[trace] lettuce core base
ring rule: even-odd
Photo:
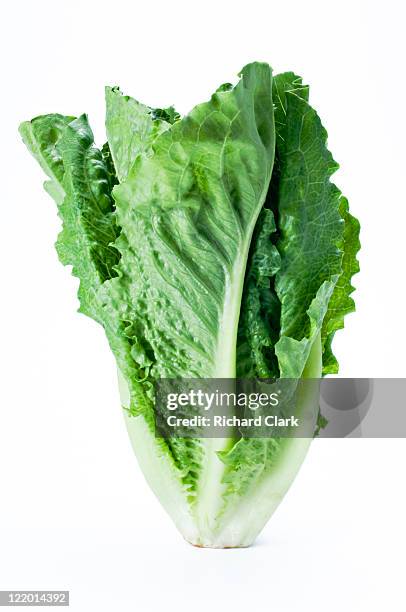
[[[225,504],[218,506],[213,512],[214,504],[206,511],[202,511],[197,504],[190,504],[187,491],[182,484],[179,472],[168,460],[153,431],[142,416],[132,417],[127,409],[129,405],[129,397],[128,386],[118,370],[119,389],[127,429],[133,449],[145,478],[163,507],[172,519],[182,536],[191,544],[198,547],[221,548],[250,547],[255,540],[283,498],[296,476],[305,458],[312,440],[311,438],[280,438],[277,461],[271,474],[267,475],[243,496],[230,505]],[[299,399],[298,414],[312,420],[316,428],[319,402],[319,387],[316,381],[305,387],[306,391]],[[210,443],[218,444],[219,439],[207,440],[205,461],[216,461],[218,469],[218,481],[206,483],[208,497],[213,489],[213,503],[221,499],[226,489],[222,481],[225,466]],[[317,380],[321,375],[322,362],[320,333],[314,342],[303,376]]]

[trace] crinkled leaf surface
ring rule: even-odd
[[[268,119],[272,103],[270,68],[264,65],[252,65],[243,71],[241,80],[233,90],[215,93],[209,102],[198,106],[186,117],[155,139],[152,157],[137,158],[126,181],[114,189],[118,220],[123,233],[115,244],[122,255],[118,268],[119,276],[106,284],[106,309],[121,309],[121,316],[131,323],[136,337],[143,340],[137,345],[135,357],[148,367],[152,376],[204,376],[233,377],[235,373],[236,338],[244,276],[252,234],[266,195],[273,165],[274,145],[273,121]]]
[[[360,248],[359,234],[360,228],[358,220],[353,216],[349,212],[348,202],[346,198],[340,197],[339,208],[340,214],[344,222],[344,230],[340,244],[340,248],[343,252],[343,256],[341,268],[341,273],[335,286],[334,291],[329,302],[328,309],[323,322],[322,335],[323,349],[323,374],[334,374],[338,372],[338,363],[332,352],[331,344],[336,331],[344,327],[344,317],[355,310],[355,304],[351,295],[354,290],[351,282],[352,276],[359,271],[359,265],[357,259],[357,253]]]

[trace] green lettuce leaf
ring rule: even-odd
[[[80,311],[101,322],[100,306],[97,293],[104,281],[116,275],[114,268],[119,262],[119,253],[112,244],[118,236],[119,232],[114,215],[114,208],[111,192],[112,186],[102,154],[93,144],[93,135],[88,123],[87,117],[83,115],[68,125],[64,131],[58,144],[62,159],[64,170],[62,185],[66,196],[58,209],[63,221],[63,227],[56,246],[61,262],[65,265],[72,265],[72,273],[80,279],[79,293]]]
[[[121,254],[118,277],[105,285],[106,309],[114,309],[120,304],[123,317],[133,325],[137,338],[142,338],[142,345],[137,347],[139,359],[150,368],[150,376],[181,376],[234,377],[236,368],[236,339],[244,277],[252,234],[267,193],[273,164],[274,140],[273,122],[269,120],[269,109],[272,105],[270,68],[264,65],[251,65],[242,72],[242,78],[233,90],[215,93],[210,102],[197,106],[191,113],[155,139],[153,157],[137,157],[127,180],[114,188],[118,222],[123,231],[115,245]]]
[[[104,285],[105,310],[115,313],[128,323],[134,343],[131,355],[144,368],[149,381],[162,377],[234,377],[236,372],[236,341],[244,277],[252,234],[266,196],[272,171],[274,148],[274,128],[268,116],[272,103],[271,71],[266,65],[252,65],[243,70],[240,81],[233,90],[215,93],[209,102],[195,107],[191,113],[154,139],[153,156],[137,156],[127,179],[114,189],[118,222],[123,231],[115,244],[121,255],[117,277]],[[178,440],[169,441],[175,461],[182,473],[182,485],[196,502],[196,520],[202,522],[212,503],[219,504],[218,496],[212,495],[212,487],[221,488],[221,463],[214,453],[230,445],[230,441]],[[134,401],[131,414],[139,414],[140,408]]]
[[[255,347],[251,352],[251,369],[246,370],[245,376],[278,376],[295,379],[302,376],[319,377],[321,356],[320,338],[324,318],[341,270],[342,254],[338,247],[342,238],[343,223],[339,211],[339,191],[330,182],[330,177],[336,167],[326,147],[326,134],[315,111],[308,104],[308,87],[302,86],[300,78],[292,73],[286,73],[273,78],[273,97],[275,106],[276,150],[271,186],[263,213],[271,214],[272,222],[266,224],[263,217],[258,220],[259,227],[254,235],[251,258],[252,267],[266,245],[268,252],[278,253],[277,265],[264,267],[267,272],[261,278],[264,293],[270,305],[261,311],[258,290],[248,273],[245,283],[240,327],[246,319],[251,323],[246,335]],[[267,517],[286,490],[288,479],[275,487],[275,469],[295,472],[295,464],[289,458],[305,453],[310,441],[281,438],[266,439],[240,438],[229,451],[219,453],[225,465],[223,519],[226,525],[246,510],[246,499],[255,500],[257,506]],[[265,349],[268,367],[277,356],[277,366],[271,370],[263,367]],[[274,338],[262,331],[277,328]],[[245,353],[241,355],[243,366],[248,361]],[[313,418],[316,422],[318,413],[316,403]],[[271,209],[275,214],[278,224],[274,224]],[[250,307],[253,302],[257,308]]]
[[[66,127],[76,117],[65,116],[58,114],[50,114],[37,117],[30,121],[23,122],[19,128],[20,133],[25,144],[31,153],[37,161],[49,179],[44,184],[44,188],[53,198],[58,206],[62,203],[65,193],[62,184],[64,172],[62,157],[57,146]]]
[[[156,138],[180,117],[173,108],[165,109],[152,109],[140,103],[129,96],[123,95],[118,87],[106,87],[105,91],[106,109],[106,132],[119,183],[127,178],[131,167],[138,155],[151,155],[152,145]]]
[[[338,372],[338,363],[332,352],[331,344],[336,331],[344,327],[344,317],[355,310],[355,303],[351,296],[354,289],[351,283],[352,276],[359,272],[359,265],[356,257],[360,247],[359,235],[360,227],[358,220],[349,213],[349,208],[347,199],[341,196],[339,204],[339,211],[344,223],[344,230],[340,247],[343,251],[342,270],[337,282],[329,303],[327,312],[324,318],[322,331],[323,355],[323,374],[334,374]]]
[[[149,406],[148,393],[151,388],[143,386],[140,382],[144,375],[138,364],[132,359],[131,344],[127,341],[122,321],[109,317],[107,312],[103,310],[100,290],[104,282],[118,273],[114,270],[119,260],[119,253],[113,244],[120,232],[114,213],[114,202],[111,195],[113,185],[117,182],[109,157],[109,148],[105,145],[103,154],[93,145],[93,135],[85,115],[76,119],[55,114],[38,117],[20,126],[20,132],[26,145],[50,178],[44,187],[54,198],[58,206],[58,211],[64,225],[55,245],[62,264],[72,266],[72,273],[80,280],[78,294],[81,312],[94,319],[104,327],[111,347],[121,370],[126,373],[133,397],[137,397],[138,405]]]
[[[276,227],[273,213],[269,208],[264,208],[259,217],[252,241],[251,250],[244,286],[239,323],[237,343],[237,377],[242,378],[265,378],[276,377],[280,374],[275,352],[275,345],[279,337],[280,303],[272,286],[272,281],[281,264],[280,254],[271,240],[276,231]]]

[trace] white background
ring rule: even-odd
[[[276,71],[295,69],[311,86],[311,98],[329,132],[329,146],[342,167],[335,177],[362,223],[361,273],[356,279],[357,313],[349,317],[335,344],[343,376],[405,376],[405,268],[406,239],[405,164],[405,13],[403,1],[265,1],[143,2],[119,0],[12,2],[2,8],[1,166],[2,170],[1,295],[0,556],[0,589],[70,589],[73,611],[158,611],[219,610],[367,612],[404,610],[406,445],[404,440],[316,440],[296,481],[254,548],[243,550],[217,551],[195,549],[183,542],[145,484],[127,440],[115,384],[115,367],[100,328],[75,312],[77,282],[59,265],[53,246],[60,225],[52,202],[42,190],[41,171],[18,140],[17,123],[42,113],[89,114],[97,142],[103,143],[104,84],[119,84],[124,91],[153,106],[175,104],[182,113],[206,98],[221,83],[231,79],[249,60],[268,60]]]

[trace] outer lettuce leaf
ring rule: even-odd
[[[351,277],[359,271],[359,266],[356,256],[360,248],[359,234],[360,226],[358,220],[349,213],[348,200],[342,196],[340,199],[339,210],[344,222],[344,233],[340,247],[343,251],[342,270],[329,303],[328,309],[323,322],[322,336],[323,348],[323,374],[334,374],[338,372],[338,363],[331,349],[332,340],[336,331],[344,327],[344,317],[355,310],[355,305],[354,300],[350,296],[354,289],[351,283]]]
[[[281,336],[276,348],[282,377],[300,377],[308,357],[315,331],[309,327],[308,309],[315,299],[320,301],[320,318],[316,316],[320,330],[329,299],[340,274],[343,254],[339,247],[342,240],[344,225],[339,210],[340,192],[330,181],[330,176],[338,168],[326,146],[326,133],[317,115],[304,98],[291,91],[285,91],[286,112],[285,127],[280,129],[279,134],[283,142],[279,155],[278,199],[275,205],[278,211],[278,224],[280,236],[276,246],[281,254],[281,267],[276,276],[275,289],[281,303]]]
[[[123,232],[116,244],[122,255],[118,269],[119,277],[106,284],[106,309],[122,308],[121,316],[132,324],[135,337],[143,339],[136,347],[136,358],[149,370],[150,376],[235,376],[236,337],[243,281],[252,233],[267,192],[273,163],[274,139],[273,123],[268,116],[272,104],[270,68],[263,65],[252,65],[243,70],[241,80],[233,90],[214,94],[210,102],[198,106],[187,116],[158,137],[154,143],[154,156],[147,158],[138,157],[127,180],[114,189],[118,219]]]
[[[52,114],[37,117],[30,121],[23,122],[20,126],[19,130],[23,140],[29,150],[49,178],[49,180],[44,183],[44,187],[59,206],[61,204],[65,196],[64,190],[62,186],[64,171],[62,157],[57,147],[59,141],[67,125],[76,118],[73,117],[56,114]]]
[[[323,374],[337,373],[338,365],[331,351],[331,343],[336,330],[342,328],[345,314],[354,311],[354,302],[350,296],[352,292],[351,277],[360,269],[356,260],[356,254],[359,249],[359,222],[348,213],[348,201],[336,191],[336,199],[333,194],[332,201],[336,210],[338,201],[338,210],[344,222],[344,227],[337,245],[342,254],[342,259],[340,277],[336,284],[323,325],[322,339],[323,347]],[[287,110],[290,93],[302,99],[304,103],[308,103],[309,87],[302,84],[301,78],[291,72],[277,75],[273,80],[273,93],[276,133],[276,142],[275,161],[270,189],[265,206],[272,209],[279,225],[279,203],[281,174],[286,156],[286,134],[288,117]],[[279,338],[280,330],[280,318],[278,310],[279,299],[276,294],[274,275],[270,275],[269,288],[262,290],[262,298],[267,307],[261,312],[257,309],[258,316],[254,319],[257,326],[275,329],[274,336]],[[247,344],[242,344],[240,350],[240,371],[253,374],[258,372],[247,349]],[[275,364],[274,348],[269,349],[269,338],[263,338],[262,353],[267,355],[268,371],[278,373],[278,366],[269,368],[269,364]],[[279,348],[291,345],[293,350],[291,362],[296,360],[295,343],[283,341]],[[255,295],[248,297],[248,283],[244,289],[244,300],[249,303],[255,301]],[[285,375],[291,375],[298,371],[297,362],[295,368],[286,369]],[[277,242],[277,235],[273,231],[268,233],[270,241]],[[258,226],[253,239],[252,252],[256,249],[256,237],[259,231]],[[283,362],[290,359],[287,351],[279,356]],[[325,140],[326,135],[320,124],[319,129],[321,138]],[[299,364],[303,365],[303,361],[308,353],[308,345]],[[330,186],[334,194],[336,187]],[[305,308],[301,316],[303,321]],[[331,159],[333,169],[335,163]],[[261,217],[257,225],[261,225]],[[330,155],[326,149],[325,154]],[[289,121],[292,127],[291,117]]]
[[[138,156],[127,179],[113,190],[118,219],[123,231],[116,245],[121,254],[117,277],[105,284],[105,310],[114,312],[128,323],[134,343],[132,353],[151,381],[158,377],[236,377],[236,340],[244,277],[252,234],[266,196],[271,176],[274,152],[274,133],[272,117],[272,93],[271,72],[268,66],[258,64],[246,67],[242,72],[241,79],[234,89],[215,93],[209,102],[196,106],[188,116],[177,122],[154,141],[152,157]],[[215,452],[230,445],[231,440],[174,440],[169,443],[176,462],[183,474],[182,482],[195,502],[194,515],[203,539],[212,526],[217,505],[221,504],[222,465]],[[133,403],[135,415],[141,408]]]
[[[281,168],[277,206],[279,215],[278,224],[280,235],[277,246],[281,254],[282,264],[276,278],[276,290],[282,304],[281,317],[281,335],[301,339],[308,326],[306,318],[306,311],[321,285],[341,273],[342,252],[338,248],[342,239],[344,225],[339,212],[340,191],[330,182],[330,175],[338,168],[326,146],[326,133],[315,111],[302,99],[293,93],[287,91],[287,126],[284,134],[285,150],[280,162]]]
[[[137,429],[137,440],[143,439],[142,448],[135,449],[141,463],[143,450],[147,449],[147,465],[143,466],[146,474],[155,461],[160,465],[150,479],[159,478],[159,498],[165,497],[162,477],[168,487],[166,497],[168,505],[176,508],[175,524],[181,519],[183,530],[187,530],[190,538],[195,537],[194,525],[186,526],[188,519],[187,504],[188,488],[184,483],[187,479],[166,442],[153,435],[153,421],[151,383],[145,380],[144,370],[133,357],[134,341],[128,322],[120,318],[116,312],[104,309],[102,286],[106,280],[115,276],[120,254],[112,244],[120,233],[114,213],[114,203],[110,193],[113,185],[117,183],[108,145],[103,146],[103,154],[94,147],[92,133],[85,115],[74,121],[59,115],[47,115],[22,124],[20,129],[25,143],[51,179],[46,185],[55,197],[64,227],[58,238],[57,249],[62,263],[72,265],[73,274],[80,279],[79,292],[80,310],[103,325],[120,372],[123,395],[129,394],[129,400],[123,399],[130,410],[135,404],[143,415],[142,419],[132,419],[128,424],[130,433]]]
[[[307,250],[304,241],[302,246],[311,256],[311,266],[318,265],[314,255],[318,251],[320,262],[325,253],[323,244],[319,240],[330,241],[330,256],[326,252],[325,266],[329,270],[318,268],[326,279],[331,274],[330,281],[334,282],[335,273],[339,273],[339,279],[335,281],[335,287],[324,319],[322,333],[323,359],[323,374],[329,374],[338,372],[338,364],[331,350],[331,344],[335,331],[344,326],[344,316],[354,310],[354,303],[350,295],[354,289],[351,284],[351,277],[360,270],[355,256],[360,247],[359,238],[359,222],[348,212],[348,202],[334,185],[327,182],[325,177],[324,184],[315,182],[323,192],[326,202],[330,201],[328,209],[330,217],[324,221],[329,228],[324,228],[323,234],[317,233],[317,249],[311,247]],[[278,216],[282,215],[282,229],[281,233],[283,239],[283,214],[284,204],[279,198],[283,198],[286,193],[281,187],[281,158],[286,157],[287,123],[293,129],[294,123],[288,109],[293,94],[302,99],[302,104],[296,100],[296,106],[306,110],[308,99],[308,87],[302,84],[301,78],[291,73],[285,73],[274,77],[275,120],[277,145],[275,157],[275,164],[270,192],[279,196],[277,208]],[[285,341],[281,340],[279,352],[285,343],[285,352],[280,354],[280,359],[291,362],[291,367],[286,363],[286,375],[291,376],[298,373],[297,351],[299,346],[289,340],[293,352],[289,359],[289,350]],[[329,169],[327,173],[331,174],[339,167],[325,148],[324,155],[320,155],[320,160],[324,159],[324,166]],[[299,166],[292,170],[292,176],[298,170],[293,189],[312,186],[310,180],[303,186],[302,179],[306,173],[299,172]],[[317,168],[316,157],[312,158],[312,152],[304,150],[303,161],[308,167]],[[317,120],[318,126],[319,154],[325,145],[327,134]],[[297,233],[299,244],[301,239],[300,221],[291,216],[288,209],[287,224],[295,223],[299,229]],[[310,259],[301,256],[296,259],[296,268],[292,267],[295,275],[299,270],[301,261],[307,268]],[[307,200],[305,209],[313,213],[312,197]],[[294,250],[292,242],[285,241],[294,261]],[[341,217],[343,225],[339,232],[338,225],[337,210]],[[305,292],[311,287],[306,284],[306,275],[302,275]],[[294,319],[288,311],[284,317],[293,324]],[[333,250],[334,243],[341,254],[341,264],[337,265],[340,255]],[[304,221],[313,232],[311,217]],[[301,290],[294,287],[292,283],[291,288],[300,298]],[[294,196],[289,207],[296,207]],[[278,248],[284,250],[279,241]],[[313,286],[317,287],[317,281],[313,281]],[[304,121],[302,130],[306,129]],[[318,200],[317,190],[314,194]],[[317,118],[316,113],[309,108]],[[290,233],[290,226],[286,233]],[[289,266],[285,259],[284,264]],[[293,155],[298,155],[294,150]]]
[[[302,376],[317,377],[321,376],[321,330],[331,297],[341,269],[342,254],[337,247],[342,231],[342,221],[338,210],[339,192],[330,182],[330,177],[335,166],[325,144],[326,135],[316,114],[307,103],[308,90],[292,72],[274,77],[273,98],[275,103],[276,151],[272,181],[266,206],[275,211],[278,224],[278,233],[272,225],[268,229],[260,216],[252,247],[252,262],[263,242],[280,254],[278,264],[263,277],[265,294],[275,305],[275,295],[280,305],[262,311],[246,308],[254,299],[255,294],[248,274],[244,290],[242,321],[252,314],[254,320],[247,335],[260,345],[252,355],[255,366],[250,372],[255,375],[263,364],[263,350],[273,346],[267,362],[272,364],[272,351],[276,354],[278,362],[277,371],[281,377],[298,378]],[[260,507],[266,521],[291,482],[287,477],[275,488],[275,472],[285,469],[287,460],[292,480],[311,441],[294,439],[247,439],[241,438],[230,450],[219,454],[225,465],[224,481],[225,485],[222,523],[225,530],[240,513],[253,513],[254,504]],[[254,331],[266,324],[278,329],[276,346],[265,336]],[[313,419],[316,424],[319,407],[314,402]],[[296,469],[295,462],[286,459],[297,456]],[[324,263],[323,255],[329,257]],[[269,318],[276,315],[277,321]]]
[[[105,91],[106,107],[106,132],[119,183],[127,178],[131,167],[138,155],[150,156],[152,144],[159,134],[165,131],[179,117],[173,108],[154,110],[140,103],[131,97],[123,95],[118,87],[106,87]]]
[[[102,154],[93,144],[93,136],[86,116],[83,115],[68,125],[64,131],[58,145],[62,158],[64,170],[62,185],[66,196],[59,209],[63,222],[63,230],[59,236],[56,246],[61,262],[65,265],[72,265],[72,273],[80,279],[78,296],[80,301],[80,311],[96,320],[103,321],[100,311],[100,304],[97,293],[103,282],[115,275],[114,268],[119,260],[119,254],[112,244],[118,236],[119,232],[114,215],[114,209],[111,193],[110,178]]]
[[[271,183],[263,213],[258,220],[251,246],[250,261],[245,281],[239,329],[237,362],[239,376],[277,377],[280,373],[278,361],[275,351],[275,346],[280,336],[281,303],[275,288],[275,277],[281,265],[280,255],[275,245],[279,237],[279,231],[274,221],[280,217],[277,205],[279,197],[279,186],[281,173],[284,169],[287,108],[287,92],[293,92],[303,100],[308,101],[308,87],[303,85],[300,77],[290,72],[277,75],[273,80],[273,96],[276,136],[275,160]],[[260,273],[252,274],[251,266],[258,268],[254,261],[262,262]],[[275,265],[269,266],[265,261],[271,257]]]
[[[72,267],[72,273],[80,279],[78,295],[81,311],[103,325],[112,349],[120,368],[126,373],[132,394],[140,406],[149,407],[148,388],[139,382],[143,377],[142,371],[131,355],[131,344],[127,341],[122,321],[109,317],[102,307],[99,291],[106,280],[116,275],[115,268],[119,259],[119,253],[112,244],[120,233],[114,214],[114,203],[110,192],[115,181],[105,160],[108,150],[106,146],[104,156],[93,144],[93,137],[86,115],[76,119],[55,114],[38,117],[21,125],[20,131],[30,151],[51,179],[44,185],[56,201],[63,226],[56,245],[61,262]]]

